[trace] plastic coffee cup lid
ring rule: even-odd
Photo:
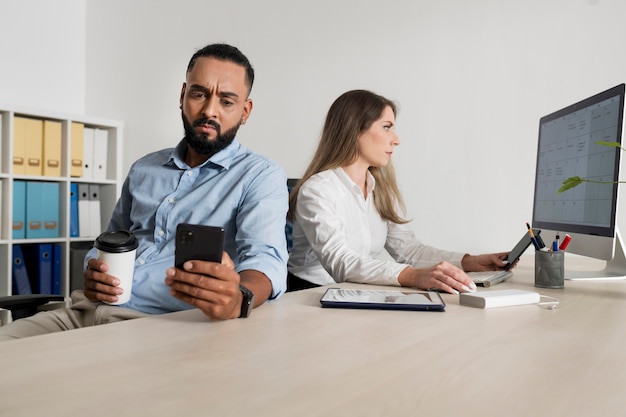
[[[132,232],[125,230],[115,230],[102,233],[95,241],[95,247],[102,251],[112,253],[121,253],[135,250],[138,246],[138,241]]]

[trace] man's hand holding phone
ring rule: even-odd
[[[221,263],[197,260],[189,260],[184,262],[181,269],[173,267],[168,269],[165,282],[171,289],[171,294],[178,299],[202,310],[205,315],[212,319],[224,319],[237,318],[240,314],[242,295],[239,288],[240,276],[234,269],[234,263],[227,253],[223,252]]]
[[[221,227],[187,224],[180,224],[177,228],[175,258],[175,267],[167,270],[166,284],[170,286],[172,295],[178,299],[202,310],[206,316],[212,319],[225,319],[243,317],[248,317],[253,307],[264,303],[272,295],[272,285],[270,279],[263,273],[254,269],[244,270],[238,273],[234,270],[234,262],[224,250],[225,231]]]

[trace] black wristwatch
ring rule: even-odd
[[[242,285],[239,285],[239,287],[243,297],[242,299],[241,310],[239,318],[245,318],[249,317],[254,305],[254,294],[248,289]]]

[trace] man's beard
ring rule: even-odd
[[[185,131],[185,136],[184,138],[189,146],[196,152],[200,154],[211,156],[225,148],[232,143],[241,124],[239,123],[222,134],[220,125],[216,122],[210,119],[204,118],[195,120],[192,125],[181,110],[181,114]],[[215,139],[211,141],[208,137],[208,134],[204,133],[197,134],[194,129],[194,127],[204,124],[208,124],[215,127],[217,135]]]

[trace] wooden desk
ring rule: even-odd
[[[26,339],[0,344],[0,416],[230,416],[551,416],[604,416],[625,415],[626,405],[622,396],[626,390],[626,281],[566,282],[565,290],[536,289],[532,283],[532,259],[525,258],[509,281],[486,290],[513,288],[533,290],[560,299],[559,309],[549,310],[533,305],[484,310],[458,306],[458,296],[443,295],[448,307],[444,313],[321,309],[318,301],[324,288],[292,293],[256,309],[249,319],[209,322],[196,310]]]

